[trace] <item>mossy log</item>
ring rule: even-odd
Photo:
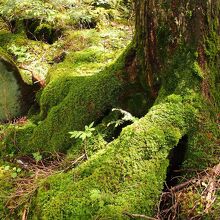
[[[1,50],[0,51],[0,89],[1,93],[0,100],[0,121],[7,121],[12,120],[12,119],[23,115],[27,113],[33,100],[33,93],[31,89],[31,86],[27,85],[22,79],[18,69],[15,64],[12,60],[6,53]]]

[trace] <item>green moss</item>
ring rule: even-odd
[[[14,43],[21,45],[26,45],[27,38],[26,40],[26,37],[25,39],[23,35],[19,34],[14,34],[10,33],[0,32],[0,46],[4,48],[6,50],[7,50],[7,46],[11,43],[11,44]]]
[[[11,65],[15,65],[15,64],[12,59],[2,47],[0,47],[0,50],[1,60],[3,60],[10,63]]]
[[[1,32],[7,32],[5,33],[9,32],[9,28],[5,21],[1,18],[0,19],[0,28]],[[0,2],[0,4],[1,4],[1,3]]]
[[[191,126],[196,118],[199,98],[196,94],[199,78],[184,91],[185,85],[190,83],[185,79],[190,76],[192,80],[196,78],[191,67],[183,72],[181,68],[176,68],[175,76],[180,81],[169,88],[165,86],[163,99],[158,98],[157,104],[153,107],[145,117],[124,129],[118,139],[109,144],[76,169],[67,173],[63,173],[52,176],[40,183],[40,187],[32,208],[31,217],[41,219],[69,219],[74,218],[78,219],[107,218],[126,219],[122,212],[127,211],[133,213],[144,213],[148,215],[153,215],[155,204],[163,187],[167,169],[169,152],[178,142],[181,137],[191,131]],[[74,76],[71,72],[61,79],[54,76],[41,95],[41,121],[34,130],[32,137],[28,139],[28,144],[25,152],[44,150],[46,145],[48,151],[68,149],[72,144],[67,133],[72,130],[81,130],[87,124],[101,116],[105,110],[117,103],[115,99],[121,91],[123,83],[115,73],[123,75],[124,61],[125,57],[123,55],[115,64],[101,73],[90,76]],[[74,146],[73,155],[81,151],[82,146]],[[168,95],[171,90],[174,94]]]
[[[203,70],[201,68],[197,62],[194,62],[193,69],[196,75],[203,79],[205,78]]]
[[[15,147],[13,142],[9,142],[14,138],[8,138],[4,143],[4,149],[10,149],[14,147],[17,149],[22,149],[23,153],[31,153],[37,149],[44,151],[51,150],[65,150],[72,146],[71,140],[69,139],[68,132],[77,129],[82,129],[84,125],[104,116],[105,112],[113,107],[117,106],[120,92],[123,88],[120,87],[124,83],[117,75],[122,74],[124,67],[124,55],[114,64],[112,64],[116,57],[118,57],[122,50],[128,42],[130,35],[125,35],[123,31],[116,28],[110,28],[99,31],[94,30],[74,31],[66,31],[63,39],[50,46],[43,43],[30,40],[25,38],[21,35],[9,34],[4,34],[0,35],[1,42],[7,50],[13,44],[18,48],[25,44],[27,48],[27,53],[31,55],[29,62],[25,60],[24,64],[34,71],[47,73],[48,66],[45,62],[53,60],[54,53],[62,52],[65,47],[67,54],[63,62],[53,65],[49,72],[47,79],[48,85],[41,93],[38,99],[41,109],[40,115],[33,117],[32,121],[39,124],[33,130],[32,139],[29,135],[23,136],[21,132],[16,133],[17,127],[9,129],[8,136],[16,136]],[[24,78],[30,79],[30,73],[23,70]],[[33,55],[35,64],[31,64]],[[40,137],[42,134],[46,138]],[[42,56],[44,60],[42,63]]]
[[[42,42],[27,39],[27,37],[20,34],[4,33],[0,33],[0,46],[2,46],[13,58],[17,65],[20,69],[20,72],[23,79],[27,84],[31,85],[33,84],[32,79],[32,74],[34,74],[36,78],[43,78],[45,77],[50,66],[48,63],[48,60],[51,60],[54,55],[54,51],[50,48],[50,46]],[[47,51],[46,53],[44,52]]]
[[[34,124],[30,121],[26,122],[25,121],[25,125],[21,124],[13,125],[10,124],[6,125],[2,125],[0,128],[0,132],[2,136],[3,140],[3,141],[0,142],[0,152],[1,157],[4,157],[6,155],[11,154],[9,153],[24,154],[21,152],[25,152],[27,151],[26,146],[27,146],[27,142],[31,137],[33,133],[33,131],[36,126],[35,124]],[[34,151],[30,152],[31,153],[36,152]]]
[[[89,48],[81,51],[73,52],[68,53],[63,63],[58,64],[50,69],[47,79],[47,81],[51,81],[53,78],[57,78],[57,77],[61,78],[61,76],[77,76],[92,75],[99,72],[104,69],[104,68],[108,62],[109,59],[107,55],[103,49],[104,48],[95,47],[91,47]]]

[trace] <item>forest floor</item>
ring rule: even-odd
[[[194,133],[203,135],[205,140],[199,145],[192,143],[187,153],[192,156],[181,163],[168,179],[166,179],[168,162],[178,155],[186,156],[183,148],[190,142],[186,135],[179,141],[178,126],[170,130],[178,122],[178,116],[186,112],[178,96],[173,95],[162,107],[155,105],[148,116],[130,127],[126,126],[139,120],[151,106],[144,95],[132,83],[131,93],[136,93],[134,97],[129,97],[127,103],[135,107],[138,113],[133,115],[119,108],[114,108],[114,99],[118,98],[118,90],[124,82],[133,79],[123,79],[123,70],[119,74],[111,72],[114,66],[123,68],[123,53],[131,42],[134,34],[132,4],[126,6],[115,3],[124,1],[43,1],[12,1],[0,0],[0,47],[10,55],[18,68],[24,81],[28,84],[37,86],[37,93],[34,107],[24,116],[0,125],[0,219],[60,219],[61,215],[72,216],[75,206],[77,213],[88,212],[98,216],[113,215],[107,219],[174,219],[181,218],[209,216],[213,212],[213,218],[218,219],[220,202],[219,191],[219,168],[217,155],[219,147],[210,148],[209,140],[216,138],[211,132],[218,134],[218,127],[210,125]],[[172,159],[168,158],[170,148],[164,155],[159,151],[169,145],[169,138],[163,136],[167,131],[176,142],[178,149]],[[127,208],[138,210],[153,213],[145,207],[154,207],[154,218],[122,211]],[[172,106],[171,114],[178,109],[179,114],[173,116],[170,126],[164,125],[163,116],[167,117],[163,110]],[[152,142],[145,150],[142,145],[148,135]],[[164,187],[159,204],[154,205],[154,200]],[[174,185],[166,185],[172,178],[177,179]],[[127,136],[131,137],[132,144],[137,148],[133,149]],[[188,167],[199,168],[187,172]],[[139,132],[143,139],[134,136]],[[166,132],[159,132],[163,125]],[[201,160],[201,167],[194,161]],[[214,143],[219,146],[217,137]],[[160,146],[153,143],[163,142]]]

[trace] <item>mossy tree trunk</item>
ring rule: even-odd
[[[135,0],[136,18],[136,32],[135,36],[136,50],[136,64],[140,81],[145,89],[149,91],[152,97],[156,99],[154,106],[165,101],[167,97],[174,94],[181,97],[193,106],[198,112],[196,115],[196,122],[192,122],[190,127],[194,129],[187,132],[188,146],[184,166],[196,168],[204,168],[218,162],[215,155],[219,155],[219,147],[215,139],[219,139],[219,130],[217,125],[220,102],[219,88],[220,78],[219,68],[220,66],[220,2],[215,0],[207,1],[176,1],[144,0],[146,1]],[[210,131],[211,137],[207,137]],[[210,152],[212,148],[214,153]]]
[[[136,51],[129,59],[126,68],[129,78],[137,80],[156,102],[145,116],[133,124],[124,128],[120,136],[73,171],[54,175],[42,182],[35,199],[30,214],[33,218],[44,219],[127,219],[126,213],[138,213],[153,216],[160,193],[163,188],[169,163],[168,157],[170,153],[182,137],[186,135],[196,143],[200,142],[199,138],[194,140],[196,130],[205,122],[200,119],[211,121],[215,119],[215,115],[219,110],[219,65],[220,2],[216,0],[206,0],[184,1],[136,0],[136,32],[134,40]]]
[[[186,59],[181,62],[186,68],[190,66],[183,62],[194,58],[195,64],[195,70],[200,70],[198,74],[201,78],[201,86],[207,84],[214,86],[213,82],[209,80],[210,78],[218,80],[219,76],[215,75],[214,78],[210,75],[214,74],[209,71],[210,65],[215,64],[217,69],[219,66],[219,34],[220,30],[219,23],[220,19],[219,17],[220,3],[214,0],[210,1],[166,1],[154,0],[150,1],[146,0],[136,0],[136,34],[135,38],[136,42],[138,67],[141,69],[139,74],[143,82],[150,90],[153,96],[158,93],[158,85],[164,86],[170,78],[176,79],[176,75],[174,71],[167,71],[175,60],[174,59],[176,54],[184,56],[183,51],[187,55]],[[203,91],[208,99],[211,94],[207,93],[211,91]]]

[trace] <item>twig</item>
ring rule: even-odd
[[[25,208],[22,215],[22,220],[27,220],[27,209]]]
[[[71,165],[67,167],[63,170],[62,171],[62,172],[66,172],[73,168],[74,166],[83,160],[87,158],[85,152],[84,154],[80,156],[80,157],[76,159],[72,162],[71,161]]]
[[[127,212],[123,212],[123,214],[133,219],[138,218],[150,220],[160,220],[152,217],[149,217],[145,215],[139,214],[132,214]]]

